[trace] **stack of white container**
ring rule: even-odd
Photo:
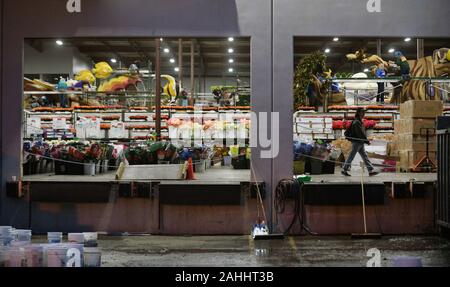
[[[333,119],[330,117],[323,117],[305,116],[300,117],[295,118],[294,132],[298,140],[302,142],[308,142],[321,139],[324,140],[331,140],[335,139],[333,128]]]
[[[0,267],[101,267],[101,252],[97,247],[97,233],[69,233],[68,238],[69,243],[63,243],[63,234],[60,232],[48,232],[48,244],[31,244],[32,230],[27,230],[15,229],[10,226],[0,226]]]

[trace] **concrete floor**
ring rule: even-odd
[[[191,181],[183,180],[161,180],[165,182],[173,183],[176,182],[185,184],[189,183],[196,184],[209,183],[213,182],[218,184],[223,183],[237,183],[250,181],[250,170],[238,170],[228,167],[215,166],[201,173],[195,173],[196,180]],[[24,176],[22,180],[32,182],[64,182],[68,181],[75,182],[119,182],[115,178],[115,172],[109,172],[107,173],[93,176],[77,175],[66,175],[44,174],[39,174]],[[140,180],[143,181],[160,181],[158,180]],[[118,180],[121,181],[130,181],[129,179],[127,180]]]
[[[288,237],[284,240],[256,241],[251,240],[249,236],[198,236],[192,237],[180,236],[176,237],[158,236],[100,236],[99,245],[102,251],[102,267],[194,267],[198,266],[215,267],[261,267],[282,266],[323,267],[327,266],[334,267],[364,267],[368,259],[365,254],[369,248],[377,248],[381,251],[382,267],[392,266],[392,259],[397,256],[417,256],[422,258],[423,267],[450,267],[450,241],[439,237],[385,237],[381,239],[363,240],[353,240],[348,237]],[[37,241],[42,242],[45,238],[41,237]]]
[[[210,183],[221,184],[236,183],[250,181],[254,181],[251,177],[250,170],[237,170],[227,167],[222,167],[218,166],[210,169],[203,173],[195,173],[196,180],[189,181],[185,180],[163,180],[163,182],[174,184],[174,183],[187,184],[206,184]],[[94,176],[72,175],[38,174],[36,175],[24,176],[24,181],[37,182],[64,182],[68,181],[79,182],[116,182],[114,171],[109,173]],[[420,182],[433,182],[437,180],[437,173],[382,173],[376,176],[369,177],[366,171],[364,178],[365,183],[398,182],[402,183],[411,181]],[[360,183],[361,177],[360,172],[349,172],[353,175],[350,177],[345,177],[340,174],[340,168],[337,168],[335,174],[312,175],[312,183]]]

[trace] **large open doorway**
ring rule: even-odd
[[[93,175],[77,179],[84,181],[96,179],[137,180],[182,180],[195,178],[207,182],[224,181],[237,182],[250,181],[250,155],[249,138],[251,102],[250,71],[250,38],[90,38],[48,39],[25,39],[23,126],[23,174],[31,179],[66,177],[82,175]]]

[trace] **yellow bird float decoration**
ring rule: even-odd
[[[113,72],[113,70],[109,64],[105,62],[101,62],[97,63],[92,71],[97,79],[105,79],[110,77]]]

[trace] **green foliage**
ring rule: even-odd
[[[337,79],[347,79],[352,77],[353,75],[353,73],[343,72],[339,72],[341,73],[336,73],[335,76]]]
[[[294,103],[295,107],[302,106],[306,106],[308,102],[307,92],[308,86],[311,81],[311,76],[318,74],[322,74],[326,69],[326,56],[322,51],[317,51],[301,59],[296,68],[294,76]]]

